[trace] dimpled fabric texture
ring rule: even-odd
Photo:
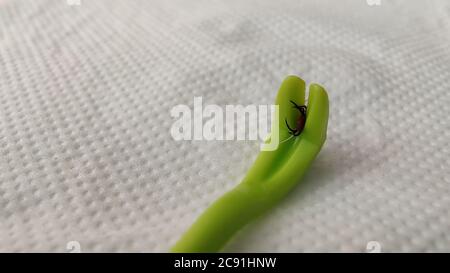
[[[67,252],[71,241],[78,241],[82,252],[113,251],[166,252],[207,206],[241,180],[260,151],[257,141],[174,141],[170,133],[173,121],[169,111],[177,104],[193,106],[193,96],[202,96],[204,104],[228,105],[271,104],[284,77],[290,74],[300,75],[307,83],[318,82],[329,91],[330,115],[327,141],[305,178],[277,207],[239,232],[223,251],[243,252],[366,251],[369,242],[374,241],[380,251],[450,251],[449,105],[450,101],[450,5],[448,1],[381,1],[379,5],[370,5],[377,1],[234,1],[16,0],[0,0],[0,251],[36,251]]]

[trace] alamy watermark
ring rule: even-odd
[[[367,5],[372,6],[380,6],[381,4],[381,0],[366,0]]]
[[[369,241],[366,246],[366,252],[369,253],[381,253],[382,249],[382,248],[381,244],[377,241]]]
[[[81,244],[77,241],[68,241],[66,245],[66,252],[71,253],[81,253]]]
[[[81,4],[81,0],[66,0],[67,5],[72,6],[80,6]]]
[[[280,142],[278,126],[279,105],[227,105],[223,107],[214,104],[204,105],[202,97],[194,97],[194,105],[192,110],[188,105],[176,105],[171,110],[171,116],[176,119],[171,128],[171,134],[174,140],[203,140],[207,141],[214,140],[226,141],[239,140],[257,140],[261,142],[260,149],[263,151],[272,151],[277,149]],[[270,131],[270,119],[272,124]]]

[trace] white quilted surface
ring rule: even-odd
[[[0,0],[0,251],[66,251],[66,243],[73,240],[80,242],[82,251],[167,251],[182,233],[211,202],[239,182],[259,152],[259,144],[251,141],[174,141],[169,133],[173,121],[169,110],[176,104],[193,105],[193,96],[203,96],[204,104],[271,104],[285,75],[297,74],[309,82],[319,82],[328,89],[331,104],[328,141],[304,181],[276,209],[245,229],[227,246],[226,251],[365,251],[367,242],[378,241],[384,251],[450,251],[450,180],[449,176],[450,102],[450,4],[446,1],[381,1],[381,6],[369,6],[365,0],[343,1],[225,1],[135,1],[81,0],[81,5],[68,5],[66,0]]]

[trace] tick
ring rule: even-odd
[[[285,120],[286,126],[288,127],[289,133],[293,135],[294,136],[298,136],[303,131],[306,121],[306,113],[307,107],[303,105],[297,105],[293,100],[289,101],[293,104],[293,108],[297,109],[300,113],[300,115],[297,120],[297,123],[295,128],[291,128],[288,123],[287,120],[286,118]]]

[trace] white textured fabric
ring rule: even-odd
[[[369,6],[365,0],[338,1],[140,1],[80,0],[80,6],[73,0],[0,0],[0,251],[66,251],[67,241],[79,241],[82,251],[166,251],[210,203],[239,182],[259,152],[259,143],[250,141],[174,141],[169,133],[173,120],[169,110],[176,104],[193,105],[193,96],[202,96],[205,104],[271,104],[284,77],[289,74],[299,75],[309,83],[318,82],[328,89],[330,100],[330,117],[327,143],[306,177],[293,192],[272,211],[240,232],[225,251],[365,251],[368,241],[378,241],[382,251],[450,251],[450,179],[449,175],[450,103],[450,6],[448,1],[382,1],[380,6]]]

